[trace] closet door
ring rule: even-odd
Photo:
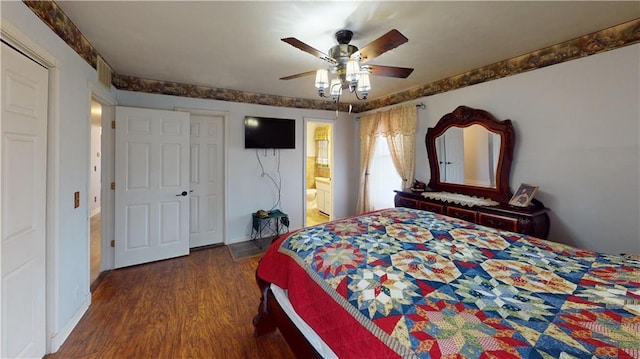
[[[0,358],[28,358],[44,356],[46,349],[45,249],[46,231],[46,153],[48,86],[48,71],[28,58],[3,43],[1,59],[2,99],[0,155],[1,249],[1,266],[2,288],[1,310],[2,336]]]
[[[222,243],[224,239],[224,186],[223,182],[224,168],[223,158],[224,150],[224,116],[220,115],[190,115],[191,126],[190,187],[193,192],[190,195],[190,248]]]

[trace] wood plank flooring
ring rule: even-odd
[[[92,305],[57,353],[44,357],[49,359],[64,358],[266,358],[295,358],[282,336],[278,332],[258,338],[253,337],[252,317],[256,314],[260,295],[254,276],[259,257],[233,262],[226,245],[192,252],[189,256],[105,272],[104,278],[93,294]]]
[[[96,214],[90,218],[90,282],[93,283],[98,277],[100,273],[101,239],[101,214]]]

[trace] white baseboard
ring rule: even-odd
[[[236,238],[225,241],[224,244],[227,245],[233,244],[250,241],[252,239],[249,237],[243,237],[245,238],[239,237],[241,238]]]
[[[58,350],[74,329],[88,309],[91,303],[91,294],[89,293],[86,300],[82,304],[76,313],[71,319],[65,327],[59,332],[53,335],[51,342],[51,352],[54,353],[58,351]]]
[[[251,241],[253,239],[250,237],[241,237],[239,238],[229,239],[224,242],[225,245],[237,244],[238,243]],[[295,227],[293,227],[289,227],[289,232],[297,231],[298,230],[302,228],[300,227],[293,228]]]

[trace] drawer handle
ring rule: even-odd
[[[490,219],[486,221],[491,225],[494,226],[504,227],[506,224],[503,222],[498,222]]]

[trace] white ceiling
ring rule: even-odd
[[[291,97],[317,99],[312,76],[285,81],[281,77],[324,67],[324,62],[281,41],[285,37],[294,37],[325,53],[335,44],[333,34],[341,28],[355,32],[351,43],[361,48],[393,28],[399,29],[410,41],[370,61],[371,64],[416,68],[407,79],[372,77],[370,100],[395,93],[568,40],[640,17],[640,1],[586,1],[578,2],[556,1],[472,1],[352,2],[244,1],[158,2],[136,1],[56,1],[117,74],[144,78]],[[353,95],[343,95],[342,102],[354,101]]]

